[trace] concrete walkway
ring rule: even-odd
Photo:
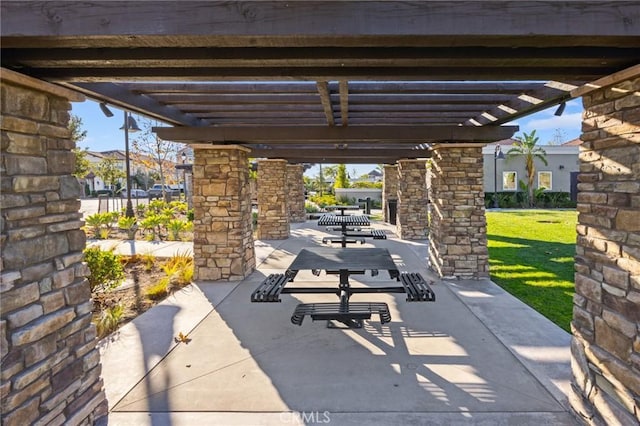
[[[293,325],[289,318],[298,302],[334,301],[334,295],[282,295],[282,303],[250,303],[250,294],[268,273],[284,271],[301,248],[320,244],[323,236],[330,235],[311,222],[292,226],[291,237],[283,241],[256,241],[257,270],[241,282],[200,282],[183,289],[100,343],[104,382],[110,409],[108,425],[280,425],[326,423],[340,425],[443,424],[576,425],[567,408],[570,376],[570,335],[489,281],[439,281],[432,285],[438,300],[434,303],[406,303],[402,294],[359,294],[352,300],[388,302],[393,321],[382,326],[375,316],[359,330],[327,329],[325,323],[306,318],[302,326]],[[393,237],[363,245],[389,248],[400,270],[420,272],[423,276],[434,278],[426,268],[427,242],[403,241]],[[337,277],[299,273],[295,285],[323,282],[336,283]],[[377,277],[359,276],[351,282],[369,286],[390,281],[383,270]],[[180,333],[188,335],[189,342],[179,342],[174,338]]]

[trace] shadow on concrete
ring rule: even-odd
[[[333,295],[283,295],[281,303],[251,304],[249,295],[271,269],[286,268],[298,250],[313,241],[291,237],[260,265],[260,269],[239,283],[227,283],[224,289],[217,283],[198,284],[214,309],[189,333],[190,343],[178,345],[117,403],[112,412],[120,419],[145,413],[150,415],[151,424],[185,424],[196,419],[238,424],[318,423],[332,421],[340,424],[388,424],[391,415],[410,421],[478,422],[491,421],[530,424],[544,423],[573,424],[565,408],[520,359],[517,352],[507,347],[464,302],[470,289],[451,289],[449,283],[439,282],[434,285],[436,303],[406,303],[403,295],[377,294],[353,296],[361,301],[388,302],[392,315],[392,322],[381,326],[374,317],[361,329],[328,329],[324,322],[305,321],[302,326],[293,325],[289,319],[298,302],[336,301]],[[429,274],[419,252],[397,240],[375,241],[375,246],[385,246],[403,263],[402,269]],[[310,274],[297,276],[296,285],[318,285],[318,281],[336,283],[336,276],[314,277]],[[357,277],[355,285],[388,285],[388,278],[382,273],[376,277]],[[522,318],[522,312],[516,317],[503,316],[499,319],[508,327],[518,327]],[[493,297],[502,300],[503,293],[484,293],[484,304]]]

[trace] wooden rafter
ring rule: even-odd
[[[331,103],[331,99],[330,95],[327,81],[318,81],[316,84],[318,92],[322,105],[325,114],[326,120],[329,126],[334,126],[335,124],[333,113],[333,109]]]
[[[349,121],[349,90],[348,81],[342,79],[339,83],[340,108],[341,114],[341,126],[347,126]]]

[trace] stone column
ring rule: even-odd
[[[399,237],[406,240],[421,240],[427,238],[428,222],[428,203],[426,181],[426,162],[423,160],[400,160],[398,163],[398,186],[397,229]]]
[[[382,199],[383,219],[385,222],[389,222],[389,217],[388,213],[387,206],[389,200],[393,200],[397,201],[398,195],[398,170],[397,165],[384,165],[383,170],[383,184]]]
[[[75,146],[68,129],[70,101],[84,101],[82,95],[2,68],[1,79],[1,197],[0,240],[2,257],[0,263],[0,346],[1,367],[0,398],[3,425],[49,424],[90,424],[107,413],[95,327],[91,322],[92,308],[90,287],[86,277],[89,272],[83,260],[85,237],[79,199],[81,187],[73,174],[75,159],[72,150]]]
[[[431,189],[432,195],[431,218],[429,237],[429,256],[431,267],[442,277],[448,278],[475,279],[488,277],[489,273],[483,183],[483,165],[482,146],[477,144],[442,144],[433,146],[431,176]]]
[[[298,164],[294,165],[286,165],[287,177],[288,206],[290,222],[306,222],[305,198],[304,193],[305,190],[303,177],[304,169],[303,165]]]
[[[580,153],[580,173],[578,177],[578,234],[575,263],[575,290],[572,326],[573,341],[571,347],[572,357],[573,385],[576,395],[571,401],[573,408],[590,424],[613,424],[630,425],[640,423],[640,163],[640,78],[595,91],[583,96],[584,109]]]
[[[287,164],[286,160],[272,159],[258,161],[258,239],[287,239],[290,231],[289,219],[287,185]]]
[[[194,153],[193,178],[194,232],[194,259],[195,263],[194,280],[241,280],[255,270],[255,256],[253,238],[251,204],[248,181],[248,149],[234,145],[218,145],[199,144],[193,145]]]

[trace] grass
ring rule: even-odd
[[[574,289],[574,264],[576,233],[577,212],[573,211],[543,210],[520,210],[512,211],[487,212],[487,225],[490,272],[493,281],[565,330],[569,332],[571,319]]]

